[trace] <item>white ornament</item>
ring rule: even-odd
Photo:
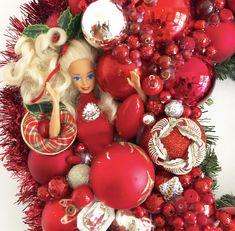
[[[80,164],[73,166],[70,170],[68,174],[68,181],[70,186],[74,189],[79,186],[83,184],[87,184],[89,181],[90,167],[87,165],[83,164]]]
[[[168,117],[178,118],[182,115],[184,111],[184,107],[182,103],[182,101],[178,100],[172,100],[172,101],[165,105],[165,112]]]

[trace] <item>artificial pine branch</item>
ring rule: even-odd
[[[226,61],[222,63],[216,64],[215,67],[215,73],[216,79],[224,80],[227,79],[231,79],[235,81],[235,56],[232,56],[231,58]]]
[[[216,206],[217,208],[230,207],[235,207],[235,196],[231,194],[228,194],[224,195],[219,199],[216,200]]]

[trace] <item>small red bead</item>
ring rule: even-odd
[[[137,206],[139,207],[134,208],[132,212],[137,218],[143,218],[147,213],[146,209],[141,206]]]
[[[167,68],[171,66],[172,62],[172,60],[170,56],[164,55],[162,56],[158,59],[158,64],[160,68]]]
[[[162,91],[160,94],[159,98],[160,98],[161,103],[166,104],[164,103],[169,103],[171,101],[172,97],[169,91]]]
[[[154,31],[153,27],[149,24],[143,24],[141,27],[141,34],[145,34],[145,33],[149,34],[153,34],[154,32]]]
[[[132,61],[136,61],[140,59],[140,52],[137,50],[132,50],[130,53],[130,58]]]
[[[196,30],[204,30],[206,27],[206,21],[204,20],[197,20],[196,22],[195,20],[194,27]]]
[[[139,40],[137,36],[132,35],[128,37],[126,41],[128,46],[129,46],[130,49],[138,49],[140,45],[140,44]]]
[[[203,214],[199,214],[197,217],[197,223],[201,226],[206,226],[208,223],[208,217],[207,216]]]
[[[175,213],[175,208],[173,204],[167,203],[166,203],[163,208],[163,213],[166,217],[170,217],[174,215]]]
[[[77,207],[78,208],[82,208],[89,204],[90,203],[94,200],[94,195],[91,190],[89,186],[87,185],[80,185],[73,191],[72,196],[71,198],[73,202]]]
[[[179,52],[179,47],[175,44],[171,44],[167,46],[166,49],[166,54],[170,56],[175,55]]]
[[[182,229],[184,226],[184,220],[180,217],[176,217],[175,219],[174,217],[173,224],[174,228],[177,229]]]
[[[158,194],[151,194],[142,205],[143,207],[151,213],[153,214],[156,213],[160,213],[162,209],[163,203],[164,205],[164,200],[162,196]]]
[[[48,183],[48,191],[51,196],[56,199],[60,199],[64,197],[65,197],[68,192],[69,187],[68,184],[67,180],[63,177],[58,176],[54,178]]]
[[[152,34],[146,33],[142,34],[140,37],[140,41],[142,45],[149,45],[153,46],[154,44],[154,40]]]
[[[184,37],[180,42],[180,48],[183,50],[188,50],[193,51],[195,48],[195,42],[193,38],[188,36],[186,37]]]
[[[164,217],[160,215],[157,215],[157,216],[153,218],[153,222],[157,228],[161,228],[165,226],[166,225],[166,221]]]
[[[207,47],[210,43],[210,40],[206,33],[202,31],[198,30],[196,31],[194,31],[193,34],[192,34],[196,44],[197,49],[200,50]]]
[[[152,59],[151,60],[152,63],[157,64],[158,64],[158,61],[161,56],[159,52],[155,52]]]
[[[201,198],[202,202],[203,202],[208,205],[213,205],[215,201],[214,195],[211,193],[206,193],[202,195]]]
[[[182,116],[187,118],[191,118],[190,117],[192,113],[192,111],[190,107],[184,106],[184,111]]]
[[[232,11],[229,9],[222,9],[219,14],[221,21],[224,22],[230,21],[234,20],[234,16]]]
[[[186,227],[184,231],[201,231],[199,226],[197,225],[190,225]],[[205,231],[204,229],[203,231]]]
[[[198,179],[196,180],[195,180],[194,184],[194,188],[197,192],[201,193],[205,193],[210,191],[211,189],[207,181],[203,179]]]
[[[76,151],[78,154],[83,153],[86,151],[86,148],[84,144],[83,143],[79,143],[76,147]]]
[[[141,28],[139,23],[132,23],[130,26],[130,32],[133,34],[138,34],[140,30],[140,28]]]
[[[200,199],[198,192],[193,189],[188,189],[184,191],[183,195],[188,204],[193,204],[199,201]]]
[[[126,59],[129,55],[129,50],[128,46],[124,44],[122,44],[118,45],[118,46],[114,48],[113,54],[117,60],[122,61],[124,60],[122,59]]]
[[[142,14],[134,10],[132,10],[129,14],[129,18],[132,22],[136,22],[141,23],[143,21],[142,16],[143,18]]]
[[[194,212],[190,211],[187,211],[184,216],[184,219],[185,223],[192,225],[193,225],[197,223],[197,218]]]
[[[226,0],[214,0],[215,5],[218,10],[222,10],[224,7],[226,3]]]
[[[207,57],[211,58],[212,57],[217,53],[217,51],[214,46],[208,46],[206,49],[206,53]]]
[[[214,183],[212,178],[208,176],[203,179],[208,183],[208,184],[211,189],[212,189]]]
[[[194,178],[198,178],[202,176],[202,172],[201,168],[197,167],[195,167],[195,169],[194,167],[190,173],[193,179]]]
[[[148,45],[144,45],[146,46],[143,46],[140,48],[141,58],[145,60],[148,60],[152,58],[154,50],[153,50],[152,46]]]
[[[158,115],[164,112],[164,104],[161,103],[160,100],[148,100],[146,104],[146,108],[147,112],[150,112],[157,116]]]
[[[196,214],[204,214],[205,212],[205,204],[201,202],[198,202],[193,205],[193,209]]]
[[[181,175],[180,174],[179,179],[183,187],[186,188],[190,186],[192,182],[192,178],[190,174],[184,174],[186,175]]]
[[[221,225],[228,226],[232,221],[231,215],[225,212],[220,212],[218,218],[221,222],[223,224]]]
[[[183,213],[187,210],[188,206],[187,201],[182,197],[181,197],[177,199],[174,204],[175,208],[178,214],[179,213]]]
[[[183,56],[183,58],[187,61],[191,59],[193,54],[193,52],[189,50],[185,50],[181,52]]]
[[[46,201],[50,199],[50,195],[48,191],[48,187],[45,185],[43,185],[39,187],[37,191],[37,195],[40,200],[42,201]]]
[[[175,72],[174,68],[169,67],[171,68],[162,69],[160,73],[160,77],[164,80],[166,80],[174,77],[175,76]]]

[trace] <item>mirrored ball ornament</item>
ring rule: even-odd
[[[178,118],[182,115],[184,111],[184,107],[182,103],[182,101],[178,100],[172,100],[170,103],[166,104],[165,109],[165,114],[169,117]]]
[[[112,49],[112,47],[118,43],[122,38],[125,34],[125,31],[127,23],[126,19],[120,6],[116,4],[109,0],[99,0],[92,3],[88,7],[84,13],[82,19],[82,30],[85,38],[92,46],[96,48],[100,48],[106,50]]]

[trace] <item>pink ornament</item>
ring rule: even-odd
[[[90,174],[90,182],[95,196],[107,205],[116,209],[128,209],[133,208],[144,202],[151,192],[154,185],[154,179],[155,177],[153,164],[144,151],[139,147],[131,143],[123,142],[118,143],[114,143],[106,148],[104,150],[102,154],[96,157],[92,164]]]
[[[130,71],[134,71],[136,68],[138,71],[138,73],[141,77],[141,70],[137,66],[135,63],[127,64],[123,64],[117,61],[114,56],[113,56],[109,53],[103,53],[105,54],[101,55],[98,61],[96,70],[97,78],[99,84],[102,89],[103,90],[109,93],[114,97],[120,99],[124,99],[126,98],[135,92],[134,88],[133,88],[128,84],[127,80],[130,76]]]
[[[43,155],[31,150],[28,157],[28,164],[29,170],[32,176],[37,182],[41,184],[45,184],[49,182],[53,177],[58,176],[64,176],[69,170],[71,166],[67,160],[69,157],[73,156],[73,150],[69,149],[57,155],[51,156],[49,156]]]
[[[212,59],[215,63],[219,63],[224,61],[234,54],[235,50],[235,23],[234,21],[230,21],[228,22],[224,22],[217,25],[209,25],[206,30],[206,34],[207,34],[211,41],[211,45],[215,48],[216,52],[214,56],[212,56]]]
[[[154,39],[158,41],[167,41],[172,40],[175,36],[180,34],[185,29],[190,18],[189,1],[190,0],[179,0],[175,1],[167,0],[158,0],[155,6],[151,7],[150,7],[145,4],[143,4],[145,11],[144,21],[145,23],[149,23],[153,25],[155,29],[154,28],[155,34],[154,32],[155,37]]]
[[[214,74],[211,67],[197,57],[193,57],[183,65],[176,70],[175,77],[171,79],[167,80],[166,84],[168,89],[173,89],[174,94],[172,96],[177,99],[182,100],[185,105],[191,106],[195,106],[205,101],[209,96],[213,89],[215,82]]]
[[[143,114],[144,114],[144,106],[142,101],[139,95],[135,94],[130,96],[121,104],[121,105],[118,110],[118,111],[116,119],[116,128],[118,133],[120,137],[126,140],[129,140],[135,137],[141,127]]]

